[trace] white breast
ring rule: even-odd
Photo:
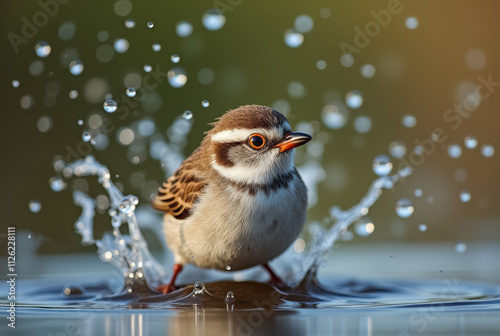
[[[185,220],[179,220],[167,215],[165,219],[165,230],[167,241],[176,256],[176,262],[183,263],[191,263],[204,268],[212,268],[224,270],[228,266],[233,270],[243,269],[267,262],[281,254],[293,241],[301,231],[305,221],[306,197],[306,189],[303,183],[298,177],[289,182],[287,187],[272,191],[267,194],[263,191],[258,191],[255,195],[251,195],[245,190],[240,190],[231,185],[221,186],[208,186],[195,207],[192,215]]]

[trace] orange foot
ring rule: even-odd
[[[166,285],[161,285],[157,287],[156,286],[156,291],[157,290],[164,294],[170,293],[176,290],[175,286],[174,286],[171,284],[164,284]]]
[[[165,294],[170,293],[176,290],[176,288],[174,285],[176,279],[179,273],[182,271],[183,267],[181,264],[175,264],[173,268],[173,274],[171,279],[169,283],[167,284],[158,286],[156,289],[161,292]]]
[[[268,272],[270,276],[270,282],[274,285],[279,288],[285,288],[287,287],[285,283],[277,276],[267,263],[261,265],[268,271]]]

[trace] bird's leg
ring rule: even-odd
[[[173,274],[169,283],[165,285],[161,285],[156,288],[159,291],[165,294],[169,293],[175,290],[176,289],[174,284],[177,277],[180,272],[182,271],[183,267],[181,264],[175,264],[173,267]]]
[[[261,265],[268,271],[268,272],[271,278],[271,283],[278,287],[282,287],[280,288],[286,287],[285,283],[277,276],[267,263]]]

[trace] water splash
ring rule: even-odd
[[[330,220],[332,224],[327,230],[318,226],[312,240],[309,244],[310,248],[305,255],[293,263],[292,276],[289,283],[293,286],[297,285],[299,282],[306,281],[308,275],[315,275],[318,267],[323,261],[326,253],[331,250],[335,243],[343,237],[348,231],[349,226],[359,220],[368,213],[369,209],[378,199],[382,193],[383,189],[389,189],[393,188],[395,183],[408,177],[412,172],[411,167],[405,167],[393,175],[380,177],[373,181],[365,195],[360,202],[349,209],[343,211],[337,206],[332,207],[330,211]],[[365,227],[365,229],[371,230],[375,227]]]
[[[125,278],[125,285],[130,289],[138,285],[142,286],[150,284],[156,285],[162,283],[165,279],[165,272],[162,267],[150,253],[147,244],[140,230],[135,213],[135,208],[138,203],[138,198],[133,195],[124,196],[112,181],[110,173],[106,166],[102,165],[91,156],[87,156],[84,160],[80,160],[64,165],[63,172],[66,177],[75,176],[79,177],[86,176],[97,176],[99,182],[108,193],[110,201],[110,207],[108,213],[111,217],[112,233],[106,232],[100,240],[95,239],[93,233],[93,220],[95,213],[96,202],[91,197],[80,191],[75,191],[73,195],[74,203],[82,208],[82,212],[75,224],[76,231],[82,236],[82,245],[97,244],[99,257],[102,261],[110,263],[121,271]],[[120,231],[120,227],[124,222],[128,225],[129,235],[123,235]]]

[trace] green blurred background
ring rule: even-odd
[[[369,213],[376,230],[368,237],[355,237],[351,243],[382,242],[420,242],[439,241],[449,243],[451,250],[457,241],[500,242],[500,154],[484,158],[480,149],[485,143],[500,149],[499,124],[500,91],[495,91],[455,130],[442,118],[446,111],[472,95],[480,76],[500,83],[499,1],[401,1],[386,27],[382,27],[359,52],[353,54],[354,64],[341,65],[341,43],[355,44],[356,26],[365,31],[365,25],[375,21],[371,11],[387,10],[390,1],[219,1],[68,1],[64,4],[47,1],[58,6],[58,12],[20,45],[17,54],[9,40],[9,32],[22,36],[23,16],[29,21],[43,9],[37,1],[1,1],[1,159],[1,233],[10,225],[43,238],[38,253],[94,251],[95,247],[82,248],[72,226],[81,210],[72,203],[71,191],[74,187],[87,190],[86,182],[70,180],[66,190],[54,192],[47,181],[56,174],[51,164],[56,155],[68,156],[68,149],[84,148],[109,168],[126,194],[140,195],[142,205],[164,176],[159,163],[147,154],[148,144],[138,163],[131,162],[130,148],[117,142],[116,131],[123,127],[137,127],[137,121],[147,118],[154,121],[158,133],[165,134],[171,123],[188,109],[193,113],[193,126],[185,150],[186,156],[198,146],[210,122],[227,110],[247,103],[273,106],[286,113],[292,126],[312,130],[316,140],[325,146],[320,160],[325,175],[318,187],[318,203],[309,210],[308,221],[322,221],[333,204],[346,208],[358,202],[376,175],[372,172],[372,160],[378,154],[389,154],[389,143],[400,140],[407,145],[406,160],[415,146],[414,140],[429,138],[434,128],[442,128],[449,138],[419,165],[411,177],[383,195]],[[128,116],[106,113],[101,106],[107,93],[118,99],[127,87],[124,79],[131,73],[140,78],[146,75],[142,66],[149,64],[165,73],[174,65],[169,57],[178,53],[188,81],[182,88],[174,88],[164,78]],[[347,123],[339,129],[331,129],[323,122],[322,109],[333,101],[343,101],[350,90],[359,90],[365,102],[357,109],[346,108]],[[109,119],[115,130],[109,134],[109,145],[102,150],[82,145],[82,132],[89,131],[96,137],[100,131],[90,127],[89,118],[96,115]],[[308,15],[315,23],[298,49],[285,45],[284,35],[299,15]],[[201,23],[205,11],[224,3],[226,23],[220,30],[210,31]],[[396,200],[409,197],[415,204],[415,213],[407,219],[398,218],[394,211]],[[109,217],[104,213],[96,217],[96,239],[109,227]],[[47,41],[52,48],[49,57],[39,58],[33,49],[39,41]],[[359,115],[371,119],[371,130],[361,134],[353,125]],[[194,30],[188,37],[176,34],[176,25],[183,20],[190,22]],[[77,59],[84,63],[84,71],[76,77],[69,72],[67,64]],[[126,38],[130,47],[123,54],[112,50],[115,39]],[[454,143],[461,145],[462,156],[452,159],[447,153],[447,146]],[[105,192],[93,179],[87,179],[89,192],[94,197]],[[479,145],[474,149],[464,148],[464,137],[476,135]],[[376,71],[372,78],[365,78],[360,71],[364,64],[372,64]],[[401,123],[405,114],[414,115],[418,123],[410,129]],[[39,213],[31,213],[28,205],[31,199],[38,199],[43,206]],[[299,166],[311,157],[302,147],[296,156]],[[464,188],[471,192],[471,201],[460,202],[459,194]],[[417,18],[419,27],[408,29],[407,18]],[[136,20],[134,29],[124,26],[127,19]],[[162,44],[159,53],[151,50],[154,43]],[[69,97],[70,90],[78,90],[76,100]],[[413,195],[416,188],[422,189],[423,197]],[[419,231],[419,223],[428,225],[425,232]],[[205,99],[211,103],[206,109],[200,105]],[[393,158],[394,167],[400,166],[401,159]],[[12,80],[20,81],[20,87],[13,88]],[[154,28],[147,28],[147,22],[154,22]]]

